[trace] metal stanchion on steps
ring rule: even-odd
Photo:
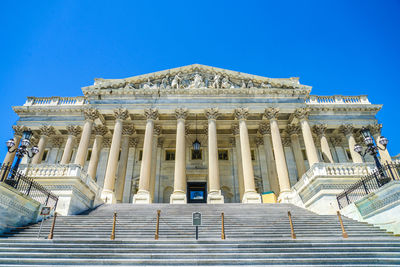
[[[110,238],[110,240],[115,240],[115,234],[116,222],[117,214],[118,213],[114,212],[113,217],[113,223],[112,232]]]
[[[295,235],[294,230],[291,214],[289,210],[288,213],[289,220],[291,231],[291,235],[292,239],[296,239],[296,233]]]
[[[57,212],[54,212],[54,215],[52,224],[49,235],[48,234],[48,239],[53,239],[54,233],[55,224],[57,216]]]
[[[340,224],[342,232],[342,237],[344,238],[348,238],[348,235],[346,231],[345,230],[342,219],[340,212],[341,211],[337,211],[337,215],[339,219]]]
[[[221,232],[221,239],[225,239],[226,238],[225,236],[224,221],[224,214],[222,211],[221,216],[221,221],[222,225]]]
[[[159,238],[159,225],[160,215],[161,211],[159,210],[157,210],[157,216],[156,225],[155,240],[158,240]]]

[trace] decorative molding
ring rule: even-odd
[[[134,137],[132,138],[130,138],[129,141],[129,146],[132,147],[136,148],[138,144],[138,138]]]
[[[237,124],[232,124],[231,129],[233,135],[239,135],[240,133],[239,125]]]
[[[125,120],[129,118],[129,113],[127,109],[125,108],[118,108],[113,110],[114,116],[117,120]]]
[[[270,120],[276,120],[278,118],[279,110],[280,112],[279,108],[266,108],[263,115],[264,115],[264,117]]]
[[[257,136],[255,140],[256,145],[259,146],[263,145],[264,143],[263,138],[258,136]]]
[[[110,148],[111,147],[112,139],[111,137],[105,137],[103,140],[103,147],[108,148]]]
[[[161,135],[162,131],[162,129],[160,125],[155,125],[154,127],[153,134],[159,136],[157,135]]]
[[[246,120],[249,114],[249,109],[244,107],[240,108],[236,108],[234,111],[234,115],[237,120]]]

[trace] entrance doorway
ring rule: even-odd
[[[187,195],[188,203],[206,203],[207,201],[207,183],[205,182],[187,182]]]

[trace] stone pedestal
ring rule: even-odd
[[[185,192],[174,192],[170,197],[170,204],[186,204],[187,202],[187,197]]]
[[[260,194],[259,194],[255,192],[245,192],[242,199],[242,203],[247,204],[251,203],[252,204],[257,204],[262,203]]]
[[[145,190],[139,190],[133,197],[133,203],[136,204],[148,204],[152,203],[152,198],[150,192]]]
[[[220,190],[218,191],[210,192],[207,196],[207,203],[210,204],[222,204],[224,203],[224,199],[223,195],[222,195]]]
[[[103,189],[101,193],[101,198],[105,203],[110,204],[116,204],[117,202],[115,192],[111,191],[112,190]]]

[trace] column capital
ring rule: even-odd
[[[263,135],[268,135],[266,134],[270,135],[271,133],[271,131],[270,124],[266,123],[267,122],[262,122],[259,126],[259,130],[258,128],[259,133]]]
[[[129,113],[127,109],[125,108],[117,108],[119,109],[114,109],[113,111],[114,115],[117,120],[125,120],[129,117]]]
[[[157,108],[149,108],[144,110],[144,114],[147,120],[157,120],[159,116],[159,113]]]
[[[232,124],[231,128],[233,136],[234,135],[239,135],[240,133],[239,125],[237,124]]]
[[[106,126],[102,125],[95,125],[93,129],[94,134],[97,136],[103,136],[107,134],[108,132],[108,128]]]
[[[61,147],[61,146],[64,142],[64,138],[61,136],[56,136],[52,138],[51,141],[52,145],[55,147]]]
[[[374,124],[368,125],[367,127],[370,131],[372,135],[381,135],[382,124],[376,123]]]
[[[135,130],[132,124],[125,124],[127,125],[123,125],[122,130],[122,135],[125,136],[129,136],[134,134],[135,132]]]
[[[204,124],[203,127],[203,134],[208,135],[208,124]]]
[[[67,129],[68,135],[70,135],[76,137],[82,132],[82,130],[80,126],[74,125],[68,125],[66,129]]]
[[[158,136],[162,133],[162,129],[160,125],[155,125],[153,130],[153,134]]]
[[[284,147],[287,147],[291,145],[291,141],[290,137],[286,134],[282,137],[282,143]]]
[[[175,111],[175,115],[177,120],[181,120],[179,119],[185,120],[187,117],[188,113],[188,109],[184,107],[179,107],[181,108],[176,108]]]
[[[132,138],[130,138],[129,141],[129,146],[132,147],[137,147],[138,142],[138,138],[134,137]]]
[[[100,114],[98,110],[94,108],[87,108],[83,110],[84,115],[86,120],[89,120],[93,121],[98,118],[99,118]]]
[[[110,148],[111,146],[111,141],[112,143],[111,137],[105,137],[103,140],[103,146],[106,148]]]
[[[263,138],[259,136],[257,136],[255,140],[257,146],[260,146],[264,144]]]
[[[344,124],[339,127],[339,131],[343,133],[345,136],[350,135],[352,135],[354,130],[354,129],[353,125],[349,124]]]
[[[55,134],[55,130],[53,126],[43,125],[39,128],[39,129],[41,136],[47,136],[47,137],[51,136]]]
[[[331,143],[335,146],[342,146],[343,142],[343,140],[342,136],[336,135],[332,136],[330,138]]]
[[[215,120],[220,116],[219,109],[216,107],[211,107],[213,108],[209,108],[205,109],[205,115],[208,120]]]
[[[17,125],[13,125],[12,128],[14,131],[14,135],[17,136],[22,137],[23,133],[27,128],[24,126]]]
[[[317,124],[313,126],[313,132],[319,137],[321,137],[325,135],[327,129],[327,125],[325,124]]]
[[[159,137],[157,140],[157,147],[162,147],[164,143],[164,138],[163,137]]]
[[[295,118],[296,118],[301,121],[307,119],[310,112],[310,109],[308,108],[299,108],[295,110],[293,114]]]
[[[264,111],[264,112],[263,116],[268,119],[271,120],[276,120],[278,116],[280,110],[278,109],[280,108],[266,108]]]
[[[243,108],[236,108],[234,111],[235,118],[238,120],[246,120],[249,114],[249,109],[245,107],[241,107]]]
[[[301,130],[299,126],[294,124],[288,124],[287,129],[286,127],[286,132],[290,135],[297,135],[299,134]]]

